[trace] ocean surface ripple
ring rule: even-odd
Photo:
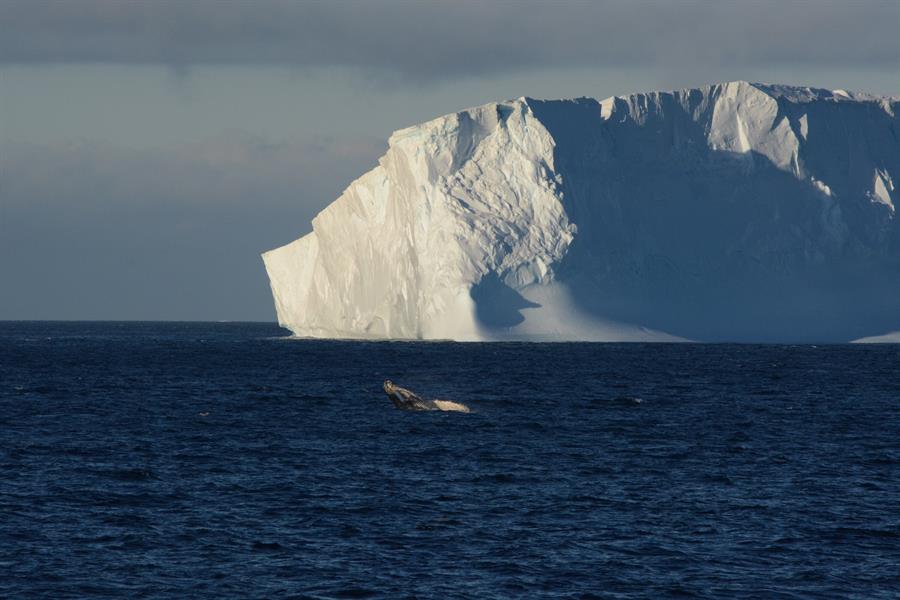
[[[276,325],[229,323],[0,323],[0,598],[291,598],[514,597],[591,598],[897,598],[900,587],[900,347],[605,344],[487,344],[348,342],[287,339]],[[380,389],[388,378],[422,394],[467,403],[471,414],[396,411]]]

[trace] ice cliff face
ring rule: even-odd
[[[300,336],[386,338],[651,340],[655,339],[843,341],[900,329],[900,232],[894,217],[900,179],[900,100],[836,91],[734,82],[704,88],[594,100],[542,101],[525,98],[473,108],[396,132],[378,166],[357,180],[313,221],[313,233],[264,255],[280,323]]]

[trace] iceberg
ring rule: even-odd
[[[689,340],[759,342],[848,341],[900,330],[900,235],[895,214],[900,178],[900,99],[851,92],[738,81],[670,92],[642,93],[605,99],[539,100],[525,97],[468,109],[395,132],[379,165],[358,179],[313,220],[311,233],[263,255],[280,324],[298,336],[381,339],[668,341]]]

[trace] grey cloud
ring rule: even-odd
[[[300,144],[274,144],[259,138],[235,133],[199,144],[152,150],[133,150],[102,144],[72,144],[62,147],[17,144],[0,146],[0,172],[4,173],[3,199],[0,203],[0,277],[8,283],[0,296],[0,319],[226,319],[273,320],[274,312],[259,252],[290,241],[309,229],[311,217],[340,194],[342,187],[373,165],[384,150],[384,142],[358,138],[320,138]]]
[[[895,68],[900,66],[900,3],[889,1],[776,1],[710,2],[691,0],[679,2],[600,1],[596,2],[538,2],[531,0],[413,2],[400,0],[305,2],[274,0],[251,2],[221,2],[214,0],[131,2],[88,0],[77,2],[35,2],[31,0],[9,0],[0,5],[0,62],[10,64],[91,62],[165,64],[179,68],[195,65],[269,64],[301,67],[344,66],[377,71],[419,81],[486,75],[506,70],[563,65],[586,66],[657,66],[661,65],[754,66],[790,63]]]

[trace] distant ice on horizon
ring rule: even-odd
[[[879,344],[883,343],[892,344],[896,344],[900,343],[900,331],[894,331],[881,335],[865,337],[853,341],[852,343],[861,344]]]

